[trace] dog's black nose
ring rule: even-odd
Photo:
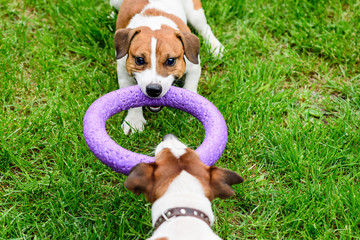
[[[149,84],[146,88],[146,94],[147,92],[148,96],[153,97],[159,97],[162,92],[162,86],[159,84]]]

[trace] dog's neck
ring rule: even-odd
[[[210,200],[206,197],[200,181],[185,171],[182,171],[172,182],[169,186],[167,190],[164,195],[154,202],[152,208],[152,221],[153,227],[159,217],[168,210],[172,208],[176,208],[180,207],[197,209],[205,213],[209,218],[211,226],[214,222],[214,215],[211,208],[211,204]]]

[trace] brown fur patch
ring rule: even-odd
[[[149,2],[148,0],[124,0],[121,5],[118,13],[116,25],[116,29],[125,28],[127,27],[132,17],[137,14],[141,12],[142,10]]]
[[[198,10],[202,8],[202,5],[200,0],[193,0],[193,6],[195,10]]]
[[[180,78],[184,74],[186,66],[184,58],[184,51],[182,43],[180,39],[176,35],[176,31],[168,26],[162,26],[161,30],[156,30],[153,36],[157,39],[156,54],[156,59],[157,61],[156,66],[156,70],[158,74],[164,77],[171,75],[175,76],[175,78]],[[175,58],[176,62],[174,66],[167,66],[166,61],[170,58]]]
[[[198,64],[198,57],[200,49],[200,42],[199,40],[194,34],[185,32],[177,32],[176,34],[177,36],[181,41],[182,42],[185,54],[189,61],[195,64]]]
[[[125,182],[125,187],[136,194],[144,193],[148,201],[152,203],[166,192],[168,186],[176,176],[180,174],[181,170],[177,163],[179,161],[172,154],[169,149],[165,149],[156,156],[155,163],[145,164],[147,163],[141,163],[135,166],[131,171],[128,178]]]
[[[231,197],[234,193],[231,187],[231,185],[243,182],[243,179],[236,173],[229,170],[213,167],[206,166],[200,159],[197,153],[193,150],[188,148],[185,153],[179,159],[174,156],[169,149],[164,149],[157,155],[154,163],[142,163],[135,166],[131,171],[128,178],[125,182],[125,187],[137,194],[141,193],[145,193],[147,200],[152,203],[164,194],[172,181],[177,176],[184,170],[199,180],[203,187],[206,196],[211,200],[217,197],[224,198]]]
[[[126,28],[122,29],[118,29],[115,34],[114,37],[114,42],[116,53],[116,59],[119,59],[123,57],[128,53],[130,46],[130,44],[135,35],[141,31],[140,29],[133,29]]]
[[[151,62],[151,43],[153,35],[153,31],[148,27],[138,27],[140,28],[135,28],[139,30],[139,34],[137,34],[132,38],[129,49],[128,54],[128,58],[126,62],[126,67],[129,74],[133,74],[134,72],[138,72],[143,71],[150,68],[152,63]],[[143,65],[137,65],[135,62],[135,57],[141,57],[145,60],[145,64]]]

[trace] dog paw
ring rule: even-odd
[[[210,49],[214,57],[221,59],[225,50],[224,46],[221,43],[215,36],[209,38],[208,43],[210,45]]]
[[[142,117],[136,116],[127,116],[121,126],[123,130],[125,135],[136,132],[142,132],[144,129],[146,122],[145,118],[141,116]]]
[[[216,57],[220,59],[222,58],[225,50],[224,46],[219,42],[218,44],[214,45],[211,46],[211,51],[214,57]]]

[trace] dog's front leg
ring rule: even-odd
[[[197,64],[191,63],[185,56],[186,65],[185,78],[185,82],[183,88],[194,92],[197,93],[197,89],[199,80],[201,75],[201,68],[200,61],[200,57],[197,59],[199,59],[199,63]]]
[[[124,120],[124,121],[121,126],[124,132],[127,136],[130,132],[138,131],[140,132],[144,130],[144,127],[146,123],[146,121],[143,115],[142,107],[138,107],[136,108],[132,108],[128,110],[128,113]],[[119,87],[122,88],[134,85],[136,85],[135,81],[128,73],[125,66],[126,58],[128,57],[124,57],[118,60],[117,61],[117,67],[118,79]]]
[[[143,115],[142,107],[138,107],[136,108],[132,108],[128,110],[128,113],[124,120],[124,121],[122,124],[122,128],[124,132],[124,134],[128,135],[131,131],[133,132],[138,131],[140,132],[144,130],[144,127],[146,123],[146,121]]]
[[[207,23],[206,16],[205,16],[203,8],[201,6],[201,1],[199,0],[182,0],[183,2],[183,6],[185,10],[186,14],[186,16],[190,24],[198,31],[211,47],[211,50],[214,56],[221,58],[223,53],[224,49],[223,45],[220,42],[214,35],[210,27]]]

